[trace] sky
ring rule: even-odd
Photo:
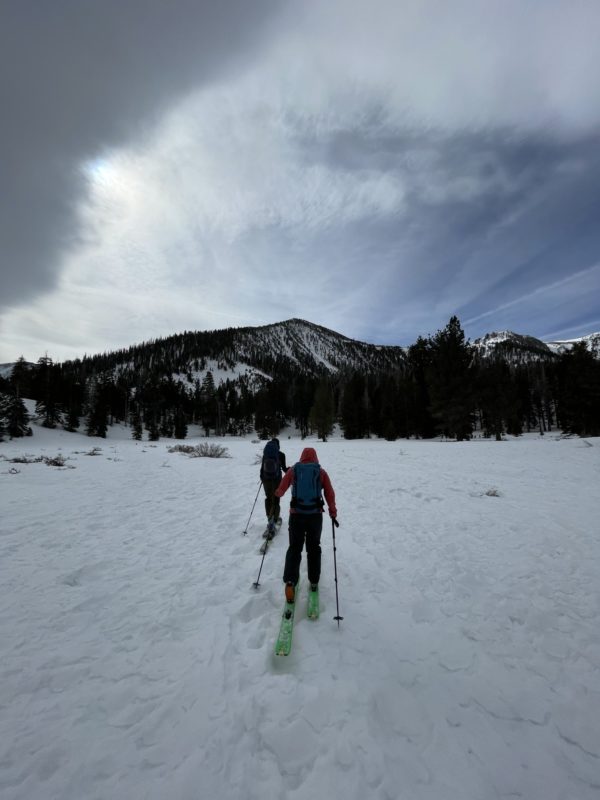
[[[441,328],[456,313],[469,338],[507,329],[553,341],[600,331],[600,4],[595,0],[338,0],[293,2],[222,0],[217,4],[192,0],[52,0],[0,0],[0,363],[48,355],[57,361],[122,347],[179,332],[267,324],[297,316],[371,343],[406,345]]]

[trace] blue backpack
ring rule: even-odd
[[[322,487],[321,480],[321,469],[319,463],[296,463],[294,467],[294,478],[292,488],[292,497],[291,506],[296,513],[307,514],[312,514],[321,512],[323,508],[323,500],[321,496]]]
[[[279,480],[281,476],[281,469],[279,457],[279,449],[276,443],[270,440],[264,447],[261,472],[261,478],[268,480]]]

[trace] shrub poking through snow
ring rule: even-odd
[[[228,448],[217,444],[210,443],[201,443],[195,446],[187,445],[178,445],[168,448],[168,452],[179,452],[187,455],[192,458],[200,457],[219,458],[230,458]]]
[[[67,459],[61,454],[59,454],[53,457],[43,456],[34,457],[32,456],[18,456],[8,459],[10,463],[21,464],[27,464],[40,463],[42,462],[50,466],[63,467],[67,466],[72,469],[76,467],[65,464]]]
[[[56,456],[51,458],[49,457],[44,457],[43,459],[44,463],[50,466],[63,467],[70,465],[66,465],[66,459],[61,453]],[[76,467],[69,467],[74,469]]]

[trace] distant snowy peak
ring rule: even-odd
[[[584,342],[596,358],[600,358],[600,333],[595,333],[575,339],[545,342],[534,337],[520,334],[510,331],[491,332],[478,339],[474,340],[473,345],[481,359],[502,358],[508,362],[517,363],[545,360],[553,360],[563,353],[569,351],[575,343]]]
[[[479,339],[474,340],[473,345],[482,359],[501,357],[507,361],[517,363],[540,360],[550,360],[554,358],[555,354],[547,344],[534,337],[520,334],[510,331],[490,332]]]
[[[568,351],[572,348],[574,344],[581,342],[585,342],[589,350],[593,353],[596,358],[600,358],[600,332],[596,332],[583,337],[567,340],[559,340],[546,343],[551,351],[557,354],[560,354]]]

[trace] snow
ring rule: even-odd
[[[257,378],[263,382],[272,380],[272,377],[259,369],[251,366],[243,362],[237,362],[229,369],[220,367],[218,361],[213,359],[205,359],[206,367],[202,370],[189,369],[189,373],[193,381],[188,381],[187,372],[173,373],[172,378],[180,381],[191,391],[193,391],[193,385],[197,380],[201,383],[210,370],[212,374],[216,388],[228,380],[233,382],[241,377],[247,377],[253,384],[257,382]]]
[[[231,459],[190,458],[167,450],[172,441],[134,443],[125,429],[111,428],[107,441],[36,427],[34,437],[0,444],[5,459],[24,454],[67,457],[65,468],[0,460],[0,643],[0,792],[1,800],[210,798],[312,800],[316,797],[427,800],[484,800],[509,796],[550,800],[596,800],[600,790],[600,633],[597,620],[600,609],[600,440],[533,436],[499,442],[356,441],[280,439],[289,464],[297,460],[304,444],[313,444],[336,489],[341,527],[336,532],[341,624],[337,627],[331,525],[324,521],[320,620],[307,619],[305,563],[291,655],[286,660],[272,654],[282,608],[285,529],[274,540],[264,560],[259,590],[252,588],[260,567],[264,510],[259,496],[246,536],[242,535],[258,488],[257,443],[241,439],[207,440],[228,446]]]

